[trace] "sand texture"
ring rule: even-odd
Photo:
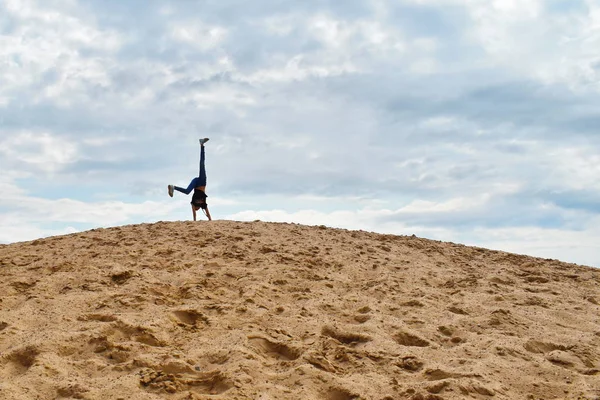
[[[462,399],[600,399],[600,269],[407,236],[396,236],[291,224],[215,222],[167,222],[94,230],[82,233],[0,246],[0,399],[322,399],[327,400]]]

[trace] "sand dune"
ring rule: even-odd
[[[0,246],[0,399],[313,399],[336,400],[367,399],[600,399],[600,269],[405,236],[396,236],[287,224],[215,221],[159,223],[104,229],[22,243]]]

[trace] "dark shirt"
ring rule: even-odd
[[[192,199],[191,204],[197,207],[201,207],[205,205],[206,203],[206,199],[208,196],[202,190],[198,189],[194,189],[194,193]]]

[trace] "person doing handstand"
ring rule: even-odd
[[[170,197],[173,197],[174,190],[178,191],[187,195],[194,189],[194,192],[191,203],[194,221],[196,221],[196,211],[202,209],[204,214],[206,215],[209,221],[212,221],[206,200],[208,196],[205,194],[207,178],[206,179],[205,162],[205,152],[204,145],[209,139],[207,138],[199,139],[201,148],[200,155],[200,165],[199,176],[193,179],[186,189],[172,185],[168,185],[168,193]]]

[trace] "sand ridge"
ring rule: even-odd
[[[289,224],[216,221],[210,222],[166,222],[118,227],[0,246],[0,399],[314,399],[337,400],[364,399],[600,399],[600,270],[582,266],[419,238]]]

